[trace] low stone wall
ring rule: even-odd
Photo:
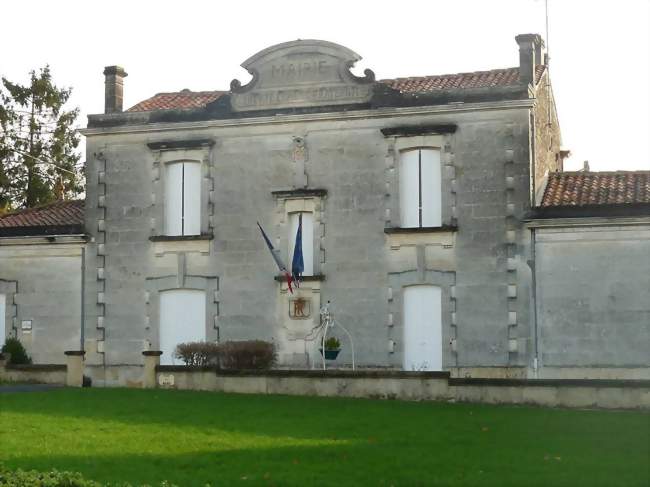
[[[202,390],[237,393],[275,394],[321,396],[355,397],[418,400],[436,400],[449,398],[448,372],[407,372],[373,371],[356,372],[340,371],[302,371],[274,370],[261,372],[255,371],[221,371],[217,373],[213,368],[199,368],[168,366],[157,366],[156,370],[158,387],[179,389]]]
[[[631,409],[650,409],[650,381],[640,380],[573,380],[513,379],[465,379],[451,378],[448,372],[352,371],[216,371],[212,368],[200,368],[169,366],[156,366],[155,370],[157,387],[184,390],[199,390],[235,393],[276,394],[415,400],[453,401],[498,404],[512,404],[578,408]]]
[[[66,381],[67,365],[49,364],[34,364],[32,365],[8,365],[0,366],[0,381],[6,382],[27,383],[54,384],[64,384]]]

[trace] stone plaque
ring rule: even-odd
[[[308,319],[311,315],[311,300],[306,298],[298,297],[299,298],[289,299],[289,316],[293,319]]]
[[[236,79],[231,82],[231,104],[234,111],[266,110],[276,108],[310,107],[362,103],[368,102],[372,95],[374,83],[374,73],[368,69],[364,71],[365,77],[358,77],[351,73],[350,68],[362,57],[347,48],[330,42],[315,40],[299,40],[272,46],[256,54],[241,64],[253,77],[252,81],[243,86]]]
[[[174,375],[172,374],[160,374],[159,377],[159,385],[162,386],[168,386],[166,387],[174,386]]]

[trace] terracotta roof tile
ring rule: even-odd
[[[511,68],[452,74],[379,80],[392,88],[405,93],[427,93],[441,90],[483,88],[498,86],[510,86],[519,84],[519,67]],[[195,92],[188,90],[178,92],[158,93],[152,97],[137,104],[126,111],[133,112],[173,109],[187,109],[203,107],[229,92],[225,91],[205,91]],[[546,67],[540,65],[537,69],[536,82],[540,80]]]
[[[425,93],[443,90],[458,89],[486,88],[488,87],[517,85],[519,82],[519,67],[511,68],[453,74],[391,79],[386,79],[379,81],[395,89],[405,93]],[[545,67],[541,65],[536,69],[536,82],[539,82],[544,71]]]
[[[193,92],[189,90],[184,90],[180,92],[159,93],[148,99],[140,102],[126,111],[134,112],[173,109],[182,109],[201,108],[214,101],[228,92],[220,91],[207,91]]]
[[[618,172],[567,172],[550,174],[540,207],[600,205],[623,204],[650,204],[650,171],[620,171]]]
[[[15,228],[57,226],[84,225],[84,200],[71,200],[69,201],[59,201],[42,206],[21,210],[0,216],[0,228]]]

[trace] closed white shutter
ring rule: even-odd
[[[313,236],[314,232],[313,225],[313,212],[302,212],[302,246],[304,266],[303,276],[310,276],[314,275],[314,245]],[[300,212],[290,213],[289,238],[289,242],[288,265],[291,271],[296,236],[298,225]]]
[[[206,291],[183,289],[176,289],[160,292],[160,325],[159,333],[160,349],[163,353],[161,357],[161,365],[183,364],[181,360],[173,358],[173,352],[179,343],[206,341]]]
[[[4,345],[7,334],[7,332],[5,328],[6,324],[5,320],[6,312],[6,294],[0,294],[0,347]]]
[[[401,227],[406,228],[421,226],[419,224],[419,150],[412,150],[401,153],[399,172],[400,212]]]
[[[437,286],[425,285],[404,287],[403,294],[404,353],[403,369],[410,371],[442,371],[442,327],[441,288]]]
[[[199,235],[201,226],[201,164],[197,162],[185,162],[183,165],[183,179],[184,183],[183,198],[183,235]]]
[[[169,236],[177,236],[183,234],[183,163],[172,163],[166,165],[165,182],[164,207],[165,219],[164,217],[165,227],[165,234]]]
[[[421,172],[422,216],[422,227],[437,227],[441,226],[441,174],[440,151],[435,149],[420,149],[421,165]]]

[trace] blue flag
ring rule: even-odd
[[[297,230],[294,248],[292,263],[292,273],[293,279],[297,287],[300,280],[302,280],[302,275],[304,271],[304,264],[302,246],[302,213],[299,213],[298,229]]]

